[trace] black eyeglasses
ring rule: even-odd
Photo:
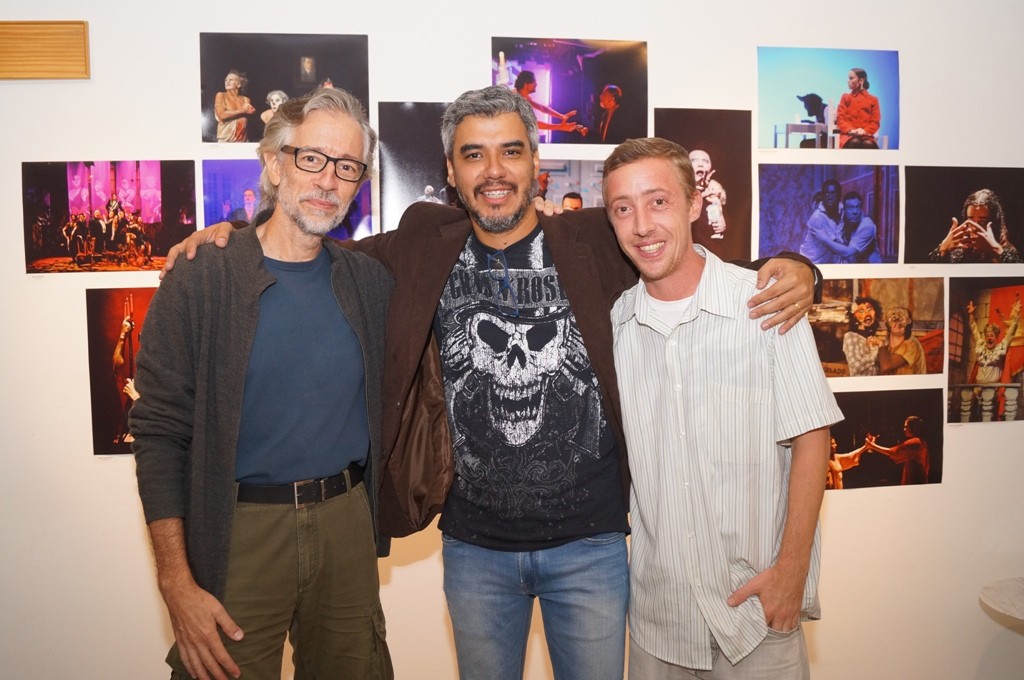
[[[349,182],[357,182],[361,180],[365,173],[368,166],[364,163],[350,158],[334,158],[315,150],[290,146],[282,146],[281,151],[293,155],[296,167],[301,170],[312,173],[320,173],[329,162],[334,163],[335,174],[339,179]]]
[[[487,264],[491,279],[500,283],[493,297],[495,303],[504,314],[513,317],[519,317],[519,308],[515,291],[510,278],[507,261],[503,251],[499,250],[487,255]],[[507,291],[507,302],[502,294]]]

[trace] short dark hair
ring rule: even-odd
[[[915,415],[911,415],[906,418],[905,422],[905,426],[914,436],[919,437],[921,436],[921,431],[923,426],[923,422],[921,418]]]
[[[614,84],[606,84],[602,90],[602,93],[606,91],[613,96],[617,104],[619,102],[622,96],[622,89],[618,86]]]
[[[864,201],[860,193],[854,190],[846,193],[842,198],[842,202],[845,204],[847,201],[854,200],[860,201],[862,205]]]
[[[522,70],[517,76],[513,87],[517,90],[521,89],[524,85],[536,82],[536,76],[531,70]]]
[[[563,195],[563,201],[566,199],[577,199],[582,201],[582,196],[579,192],[571,191]]]

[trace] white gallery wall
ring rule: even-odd
[[[173,637],[156,586],[131,458],[92,455],[84,289],[158,285],[155,272],[25,274],[20,163],[96,159],[193,159],[197,165],[197,203],[202,204],[199,160],[250,157],[252,144],[241,149],[200,142],[199,32],[368,34],[371,120],[378,101],[448,102],[465,90],[488,84],[491,36],[558,37],[647,41],[651,107],[749,109],[757,116],[756,46],[796,46],[899,50],[901,78],[901,148],[872,163],[1007,167],[1024,165],[1022,4],[1008,0],[829,3],[666,2],[662,1],[502,4],[457,1],[427,4],[383,2],[219,3],[182,0],[172,3],[50,0],[45,3],[5,3],[0,20],[88,20],[92,77],[85,81],[0,81],[0,119],[4,133],[0,165],[0,286],[2,409],[0,416],[0,676],[21,679],[166,678],[163,656]],[[946,426],[943,482],[937,485],[864,489],[827,493],[822,514],[824,549],[821,594],[824,619],[806,626],[814,677],[827,680],[1024,679],[1024,626],[985,609],[977,600],[981,586],[1004,577],[1024,576],[1024,422],[987,425]],[[397,543],[380,567],[391,649],[398,678],[456,678],[454,655],[441,586],[440,534],[433,528]],[[874,265],[867,271],[848,268],[835,276],[949,276],[949,268],[924,265]],[[538,617],[526,662],[528,680],[550,679]],[[561,146],[542,149],[542,157],[599,158],[602,150]],[[754,151],[755,162],[807,162],[799,151]],[[990,275],[993,271],[960,264],[957,275]],[[1024,234],[1024,215],[1010,215],[1012,232]],[[1003,265],[999,274],[1024,276],[1024,265]],[[943,382],[924,377],[920,386],[936,387]]]

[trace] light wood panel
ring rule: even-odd
[[[0,79],[88,79],[90,75],[88,35],[88,21],[5,21],[0,23]]]

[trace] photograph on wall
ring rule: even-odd
[[[647,45],[644,41],[617,41],[550,38],[493,37],[491,60],[492,84],[510,87],[529,100],[538,119],[541,143],[619,144],[628,138],[647,137],[648,105]]]
[[[139,397],[134,384],[141,332],[149,305],[156,288],[86,289],[87,331],[93,446],[93,455],[130,454],[132,438],[128,430],[128,413],[132,405]]]
[[[548,160],[542,159],[538,176],[538,194],[556,205],[561,207],[563,211],[604,206],[602,193],[603,161],[593,160]]]
[[[1022,259],[1018,248],[1024,246],[1024,233],[1021,226],[1024,222],[1024,168],[937,167],[929,166],[907,166],[905,172],[906,197],[905,202],[906,228],[904,261],[910,263],[1021,263]]]
[[[760,164],[758,173],[760,221],[758,257],[770,256],[784,250],[798,252],[817,264],[865,264],[897,262],[899,237],[899,173],[896,165]]]
[[[204,226],[210,226],[223,221],[251,223],[258,213],[261,199],[260,182],[261,163],[255,158],[248,160],[204,160],[202,164],[204,207]],[[371,202],[371,182],[365,181],[353,198],[348,210],[341,223],[328,232],[329,236],[343,240],[350,238],[362,238],[373,233]]]
[[[826,279],[823,283],[822,303],[813,305],[808,315],[823,369],[828,377],[942,374],[945,339],[944,302],[944,280],[940,278],[880,278],[876,279]]]
[[[93,160],[65,162],[27,162],[22,164],[22,186],[26,273],[51,273],[161,269],[169,248],[196,229],[195,166],[193,161],[123,160]]]
[[[1020,401],[1024,383],[1024,326],[1021,322],[1021,301],[1024,294],[1024,277],[990,277],[968,278],[951,277],[950,281],[948,358],[949,422],[956,423],[1024,420],[1024,408]]]
[[[656,108],[654,112],[654,136],[674,141],[687,149],[694,169],[697,186],[703,197],[702,214],[692,223],[693,241],[703,246],[724,260],[751,260],[751,112],[739,110],[678,109]]]
[[[877,149],[898,149],[900,140],[900,89],[898,52],[882,50],[777,47],[758,47],[758,148]]]
[[[407,206],[416,201],[427,201],[462,207],[456,189],[447,183],[447,166],[440,133],[441,119],[448,104],[428,102],[380,102],[378,106],[379,155],[381,226],[383,232],[396,229]]]
[[[846,419],[831,427],[832,449],[826,474],[826,489],[850,489],[885,486],[899,486],[940,483],[942,479],[943,455],[943,422],[944,396],[941,389],[908,389],[910,390],[838,392],[834,396]]]
[[[200,66],[202,121],[202,141],[207,142],[258,142],[262,137],[265,126],[281,103],[306,94],[319,87],[335,87],[347,90],[368,107],[369,97],[368,72],[368,36],[361,35],[235,33],[200,33]]]

